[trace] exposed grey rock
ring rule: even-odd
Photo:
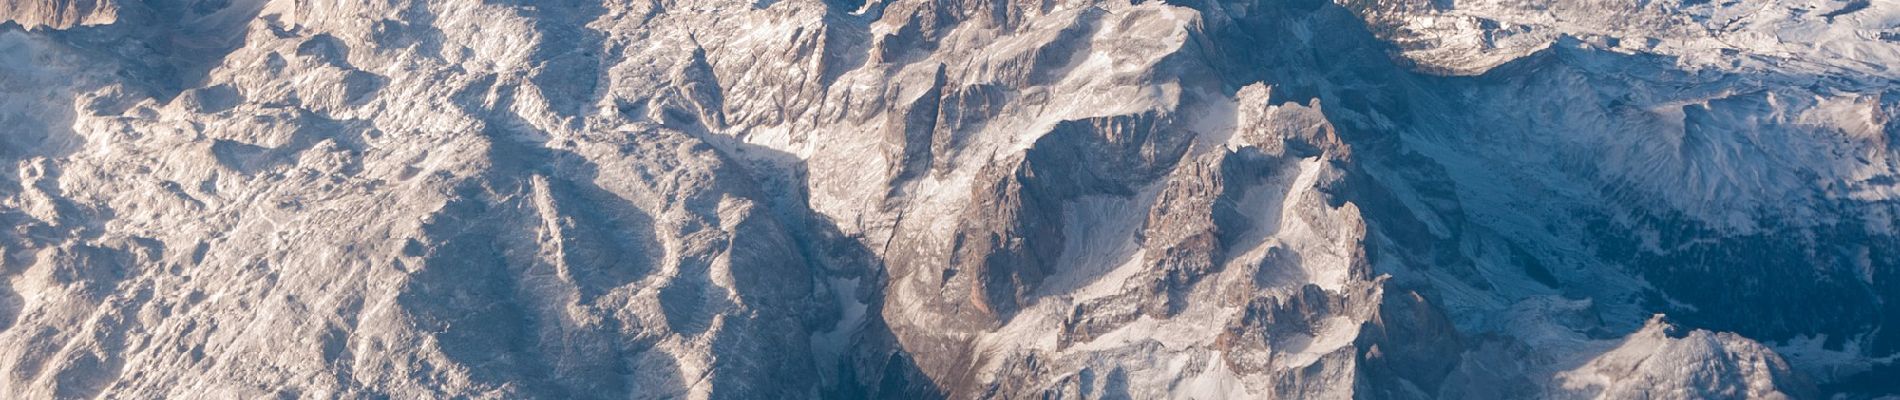
[[[1891,4],[1772,1],[1754,8],[1704,2],[1292,1],[1089,2],[726,0],[560,2],[400,0],[370,4],[278,0],[0,3],[0,149],[0,390],[20,397],[557,398],[1778,398],[1887,395],[1900,341],[1900,243],[1892,223],[1900,205],[1896,80]]]

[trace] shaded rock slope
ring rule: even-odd
[[[1310,0],[1050,1],[940,0],[628,0],[586,1],[0,0],[0,358],[0,391],[24,398],[1176,398],[1806,398],[1900,394],[1900,230],[1900,4],[1814,0],[1715,2]]]

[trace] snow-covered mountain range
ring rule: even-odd
[[[0,333],[0,392],[20,398],[1201,398],[1867,398],[1900,393],[1900,3],[1883,0],[601,0],[0,0]]]

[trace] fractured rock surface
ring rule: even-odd
[[[1783,0],[1757,3],[1556,1],[1219,0],[1186,2],[897,0],[319,1],[266,0],[0,1],[0,228],[0,392],[27,398],[283,397],[287,398],[1803,398],[1900,394],[1892,376],[1900,346],[1900,113],[1900,4]]]

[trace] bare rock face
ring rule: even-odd
[[[0,2],[0,23],[12,22],[29,29],[36,28],[63,29],[81,26],[108,24],[116,22],[120,8],[118,0],[6,0]]]
[[[0,3],[0,137],[0,391],[24,398],[282,397],[287,398],[1791,398],[1892,396],[1900,333],[1900,199],[1900,97],[1892,3],[1772,1],[1765,7],[1686,1],[1343,1],[1025,2],[915,0],[450,1],[318,2],[278,0]]]

